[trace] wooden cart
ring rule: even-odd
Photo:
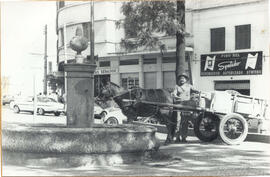
[[[238,94],[234,94],[224,91],[217,91],[210,93],[199,93],[199,101],[197,105],[193,106],[178,104],[174,104],[160,103],[145,101],[141,101],[141,103],[155,105],[163,109],[168,109],[178,111],[190,111],[196,115],[194,122],[194,133],[200,140],[208,142],[215,140],[219,135],[224,142],[230,145],[239,144],[244,141],[247,135],[248,131],[248,121],[252,119],[265,119],[268,105],[266,100]]]

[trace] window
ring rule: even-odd
[[[163,57],[162,62],[163,63],[176,63],[176,57]]]
[[[64,32],[63,28],[60,28],[59,33],[60,35],[59,40],[60,38],[59,43],[59,47],[65,46],[64,45]]]
[[[144,88],[147,89],[156,89],[157,87],[157,76],[156,72],[145,72],[144,75]]]
[[[137,73],[121,73],[121,86],[126,89],[131,89],[135,87],[139,87],[139,77],[138,79],[139,74]]]
[[[143,64],[156,64],[157,63],[157,59],[155,58],[146,58],[144,59],[143,60]]]
[[[163,74],[163,88],[171,92],[172,92],[175,86],[176,82],[175,75],[175,71],[164,71]]]
[[[64,7],[65,5],[65,1],[59,1],[59,9]]]
[[[135,87],[139,87],[139,80],[136,76],[136,78],[130,77],[128,78],[122,78],[122,87],[126,89],[131,89]]]
[[[110,67],[110,61],[100,61],[99,64],[100,67]]]
[[[248,49],[250,48],[251,38],[251,25],[249,24],[250,25],[245,25],[235,26],[235,49]]]
[[[220,27],[222,28],[215,28],[211,29],[211,51],[224,51],[225,49],[225,27]]]
[[[138,65],[139,64],[139,60],[137,59],[130,59],[128,60],[120,60],[120,65]]]
[[[90,40],[89,34],[90,32],[90,23],[82,23],[83,32],[83,36],[88,39],[89,42]]]

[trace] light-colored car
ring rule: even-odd
[[[43,96],[39,96],[38,98],[37,96],[36,109],[36,110],[39,115],[43,115],[46,113],[54,113],[55,116],[58,116],[62,113],[60,112],[64,112],[64,104],[58,102],[51,98],[50,98]],[[34,98],[32,97],[29,97],[25,98],[21,98],[14,101],[14,104],[13,109],[15,113],[24,112],[29,112],[33,113],[34,111]]]
[[[11,104],[9,103],[11,102],[14,100],[14,96],[8,95],[3,95],[2,99],[2,103],[3,105],[7,104]]]
[[[111,107],[104,109],[99,106],[100,105],[95,104],[94,109],[94,114],[96,119],[101,119],[103,123],[108,124],[112,124],[116,125],[118,124],[122,124],[127,121],[127,117],[124,115],[119,107]]]

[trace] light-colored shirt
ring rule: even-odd
[[[193,86],[187,83],[184,84],[180,86],[178,85],[176,85],[173,92],[173,96],[176,100],[177,101],[186,101],[190,100],[190,98],[191,90],[195,90]]]

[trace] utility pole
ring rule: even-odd
[[[44,77],[43,94],[46,95],[47,95],[47,25],[46,23],[44,31],[45,37],[45,44],[44,59]]]
[[[90,5],[91,9],[90,16],[91,23],[90,21],[90,52],[91,56],[90,58],[91,62],[95,63],[94,54],[94,2],[95,1],[91,0]]]

